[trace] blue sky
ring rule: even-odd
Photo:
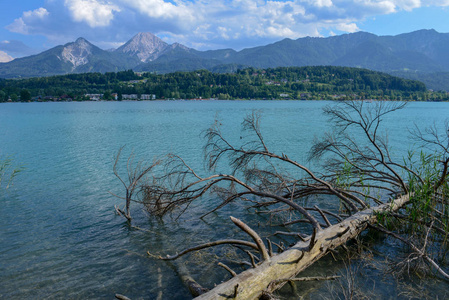
[[[286,38],[295,39],[306,36],[325,37],[338,34],[365,31],[380,35],[394,35],[421,29],[433,29],[445,33],[449,32],[449,0],[290,0],[286,1],[244,0],[219,0],[213,1],[197,0],[11,0],[0,0],[0,61],[30,55],[83,37],[103,49],[116,48],[128,40],[138,32],[152,32],[169,43],[177,42],[201,50],[228,48],[239,49],[267,44]]]

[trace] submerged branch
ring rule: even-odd
[[[425,250],[426,245],[421,249],[420,249],[415,245],[401,236],[393,232],[388,230],[382,226],[378,226],[370,225],[372,228],[382,232],[395,238],[399,240],[410,247],[413,251],[414,252],[421,257],[426,261],[442,276],[447,280],[449,280],[449,274],[444,271],[433,259],[429,257]],[[427,237],[428,235],[427,233],[426,240],[427,242]]]
[[[227,239],[225,240],[221,240],[198,245],[194,247],[186,249],[177,254],[173,255],[168,255],[165,257],[159,256],[158,258],[162,260],[173,260],[191,252],[196,251],[203,249],[225,244],[234,245],[239,245],[246,246],[252,248],[256,250],[259,250],[258,246],[254,243],[249,242],[241,240],[231,239]],[[149,256],[155,256],[151,254],[150,255],[149,251],[147,252]]]
[[[449,130],[446,136],[437,135],[436,130],[427,132],[430,138],[418,129],[416,136],[423,141],[443,151],[437,155],[424,155],[418,165],[411,156],[401,164],[393,161],[388,142],[388,136],[381,134],[381,121],[384,116],[404,107],[405,103],[370,103],[347,101],[324,110],[333,123],[334,130],[315,142],[308,158],[317,162],[322,166],[316,171],[283,153],[272,152],[262,136],[258,114],[250,114],[243,122],[243,129],[251,137],[240,144],[233,144],[222,134],[218,120],[205,134],[206,144],[204,148],[208,171],[213,171],[224,162],[228,164],[227,172],[203,176],[179,156],[171,154],[147,167],[140,163],[132,170],[133,160],[131,155],[127,162],[127,182],[118,175],[117,166],[120,149],[112,169],[126,190],[125,209],[116,208],[117,212],[130,219],[129,206],[132,201],[142,202],[150,213],[161,217],[176,210],[179,216],[189,209],[190,205],[206,195],[213,195],[217,200],[200,218],[208,216],[233,202],[240,201],[257,210],[259,216],[268,216],[270,225],[284,222],[284,226],[305,222],[311,226],[298,226],[309,234],[277,231],[269,236],[283,235],[297,237],[300,241],[293,245],[285,245],[282,241],[268,240],[268,250],[259,234],[242,221],[231,216],[231,221],[251,237],[254,242],[232,239],[226,239],[194,246],[174,255],[158,258],[164,260],[173,260],[194,251],[221,245],[233,245],[247,253],[252,263],[243,263],[253,267],[238,275],[223,263],[218,264],[234,277],[200,297],[200,299],[223,299],[227,298],[252,299],[261,295],[262,291],[271,292],[295,276],[325,254],[361,233],[371,223],[375,223],[381,215],[387,217],[395,216],[394,212],[410,201],[405,213],[412,209],[410,223],[435,224],[434,229],[442,235],[449,221],[448,211],[449,143]],[[414,252],[435,268],[444,278],[448,276],[426,252],[426,246],[421,249],[393,232],[387,233],[408,244]],[[409,193],[417,193],[421,195],[410,200]],[[427,232],[425,245],[433,238]],[[273,254],[273,245],[277,246],[279,254]],[[163,169],[156,172],[153,168],[160,165]],[[392,200],[393,195],[406,195]],[[259,257],[252,253],[258,251]]]

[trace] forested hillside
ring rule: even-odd
[[[441,74],[449,72],[449,61],[447,57],[449,46],[449,33],[440,33],[433,30],[419,30],[414,32],[392,36],[379,36],[365,32],[359,32],[324,38],[303,37],[296,40],[286,39],[267,45],[237,51],[230,49],[199,51],[177,43],[170,45],[151,33],[145,32],[138,33],[125,44],[115,50],[107,51],[99,48],[83,38],[79,38],[74,42],[58,46],[36,55],[16,59],[7,63],[0,63],[0,78],[26,78],[92,72],[116,72],[131,69],[140,72],[154,72],[159,73],[187,72],[205,69],[214,72],[235,72],[237,68],[264,68],[318,66],[335,66],[365,68],[409,79],[415,79],[423,81],[429,89],[449,91],[447,80],[441,80]]]
[[[41,100],[44,96],[60,97],[76,100],[87,100],[86,94],[103,94],[104,100],[113,100],[116,93],[119,101],[124,94],[147,94],[154,95],[158,99],[191,99],[198,98],[207,99],[211,98],[222,99],[376,99],[399,100],[448,100],[447,93],[436,93],[428,91],[423,83],[391,76],[387,74],[358,68],[325,66],[315,67],[283,67],[271,69],[257,69],[253,68],[239,69],[235,73],[219,74],[204,70],[189,72],[178,72],[166,74],[159,74],[147,73],[137,74],[130,70],[116,73],[89,73],[15,80],[6,80],[0,81],[0,100],[5,102],[9,99],[27,101],[34,97],[40,96]]]

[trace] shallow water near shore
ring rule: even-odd
[[[205,142],[201,135],[218,118],[223,125],[223,133],[233,141],[238,141],[242,135],[240,125],[245,115],[259,109],[262,115],[262,132],[269,148],[276,152],[282,152],[300,162],[304,162],[314,137],[323,133],[329,127],[321,109],[326,105],[332,105],[331,101],[150,101],[144,102],[0,103],[0,156],[13,155],[15,163],[22,165],[24,170],[15,180],[12,188],[0,192],[0,299],[34,299],[57,298],[78,299],[113,298],[115,293],[123,294],[133,299],[155,299],[160,292],[164,299],[187,299],[190,295],[177,277],[176,269],[166,263],[148,257],[146,251],[156,254],[172,254],[188,246],[237,234],[225,209],[201,221],[197,218],[211,207],[210,199],[204,199],[177,221],[170,218],[159,220],[147,216],[137,205],[133,207],[134,225],[146,230],[130,229],[122,218],[114,214],[114,205],[124,202],[108,192],[123,195],[124,190],[112,172],[114,157],[120,147],[126,145],[123,156],[134,152],[136,158],[151,161],[155,157],[171,152],[179,154],[195,169],[203,167],[202,147]],[[399,158],[414,146],[408,142],[408,129],[415,123],[421,127],[442,123],[449,115],[449,103],[420,103],[413,103],[385,118],[383,127],[388,129],[392,151]],[[216,266],[189,263],[188,268],[200,284],[210,287],[230,277],[226,272],[215,272]],[[226,209],[237,217],[245,215],[246,211],[237,203]],[[373,273],[373,281],[382,282],[382,275]],[[391,288],[389,297],[396,298],[395,289]],[[162,277],[162,285],[157,284]],[[255,219],[252,225],[258,226]]]

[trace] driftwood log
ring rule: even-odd
[[[337,224],[317,232],[312,247],[310,248],[311,243],[301,241],[281,254],[275,255],[255,268],[249,269],[241,273],[227,281],[217,286],[208,292],[201,295],[194,299],[256,299],[260,297],[263,292],[271,292],[281,287],[285,282],[279,282],[279,279],[293,278],[300,272],[304,270],[316,261],[328,253],[328,251],[337,247],[358,236],[367,227],[368,223],[375,223],[377,220],[376,214],[391,211],[396,211],[409,201],[409,196],[405,195],[387,204],[385,204],[359,212]]]

